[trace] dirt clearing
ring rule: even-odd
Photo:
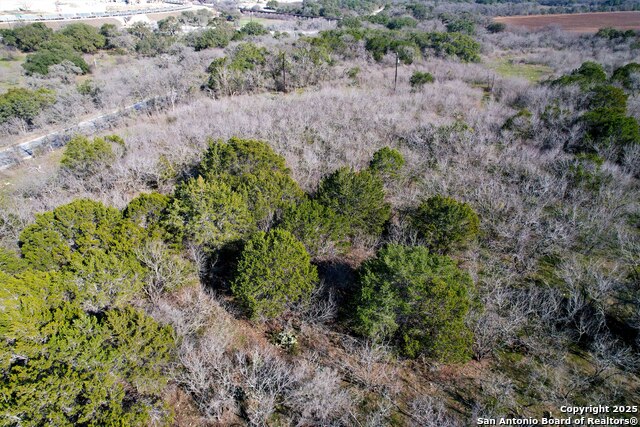
[[[566,31],[578,33],[596,33],[600,28],[611,27],[623,30],[640,30],[640,12],[636,11],[626,11],[622,12],[603,12],[589,13],[567,14],[541,15],[498,17],[493,20],[513,26],[524,27],[534,30],[552,26],[557,26]]]

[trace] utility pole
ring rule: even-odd
[[[285,93],[287,92],[286,83],[286,69],[285,54],[283,51],[282,56],[282,65],[283,83],[283,92]]]
[[[396,51],[395,71],[394,82],[394,92],[396,92],[397,85],[398,69],[398,65],[399,61],[398,52]]]

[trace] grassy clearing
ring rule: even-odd
[[[553,73],[553,69],[548,66],[540,64],[531,64],[525,63],[513,58],[497,58],[488,64],[490,68],[505,77],[520,78],[526,79],[532,82],[538,82],[542,80]]]
[[[238,22],[240,27],[244,27],[247,23],[252,22],[256,22],[265,25],[270,21],[264,18],[246,17],[242,17]]]
[[[0,197],[5,196],[9,198],[16,188],[21,188],[26,185],[32,180],[34,175],[50,177],[54,175],[59,167],[60,160],[63,154],[64,150],[53,150],[24,161],[19,166],[0,171]]]
[[[243,27],[245,25],[250,22],[256,22],[261,24],[266,27],[277,24],[295,24],[296,21],[289,21],[281,19],[258,18],[256,17],[242,17],[238,22],[239,27]]]
[[[23,86],[24,77],[22,64],[26,55],[18,52],[12,52],[8,55],[5,51],[0,51],[0,73],[2,74],[2,78],[0,81],[0,93],[7,91],[9,89]]]

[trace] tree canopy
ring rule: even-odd
[[[177,239],[187,242],[192,242],[203,247],[206,251],[213,251],[221,248],[226,244],[239,240],[254,228],[252,215],[240,193],[233,191],[226,183],[215,180],[206,180],[200,176],[191,179],[179,186],[174,197],[167,210],[166,227]]]
[[[70,172],[79,177],[87,177],[93,175],[111,165],[116,159],[111,143],[114,138],[105,138],[95,137],[92,142],[89,138],[81,135],[77,135],[68,142],[66,146],[61,161],[61,165],[63,169]]]
[[[255,224],[262,226],[270,224],[275,216],[284,208],[301,200],[304,194],[297,184],[290,176],[290,171],[286,166],[284,158],[276,153],[263,141],[233,138],[227,142],[217,141],[210,141],[209,147],[200,165],[200,173],[208,181],[220,181],[242,196],[245,203],[252,214]]]
[[[83,23],[73,23],[64,27],[58,34],[64,37],[60,39],[65,41],[77,51],[85,53],[93,53],[105,47],[106,39],[97,28]]]
[[[43,23],[34,23],[16,27],[13,29],[0,29],[0,36],[2,36],[3,43],[9,46],[13,46],[24,52],[32,52],[38,50],[42,44],[50,40],[55,32]]]
[[[345,218],[348,223],[352,235],[363,233],[373,235],[379,235],[383,230],[385,223],[389,220],[391,213],[390,205],[384,201],[385,195],[383,183],[381,178],[367,169],[357,172],[349,168],[343,167],[326,177],[321,181],[315,197],[317,201]]]
[[[70,276],[58,273],[27,272],[12,278],[1,273],[0,303],[4,309],[0,311],[0,371],[4,380],[0,383],[0,417],[23,426],[55,425],[64,426],[121,425],[145,426],[152,412],[163,411],[161,393],[168,380],[164,372],[170,359],[173,343],[170,329],[159,325],[152,319],[141,312],[131,308],[96,313],[84,311],[78,302],[82,299]]]
[[[21,119],[30,124],[44,108],[54,103],[55,99],[55,94],[52,90],[43,88],[32,90],[20,88],[11,88],[6,93],[0,94],[0,124],[14,118]]]
[[[85,199],[79,199],[50,211],[36,215],[36,221],[24,229],[20,235],[20,245],[22,254],[29,267],[42,271],[59,271],[72,273],[78,289],[85,290],[82,294],[85,306],[98,310],[110,306],[119,306],[129,301],[142,287],[143,268],[135,257],[134,250],[140,243],[143,236],[140,229],[124,218],[117,209],[105,207],[101,203]]]
[[[89,66],[78,52],[69,44],[61,41],[55,41],[42,44],[38,51],[28,55],[25,61],[22,65],[28,75],[37,74],[48,75],[50,66],[63,63],[65,61],[69,61],[80,70],[83,74],[89,73]]]
[[[406,356],[413,357],[424,354],[446,363],[466,361],[470,356],[472,333],[465,324],[465,317],[470,309],[472,282],[468,274],[460,270],[452,259],[446,256],[430,254],[428,248],[387,245],[379,251],[375,258],[364,263],[358,272],[360,288],[357,298],[355,317],[355,329],[363,335],[377,339],[393,338]]]
[[[318,280],[318,274],[315,266],[311,265],[309,256],[303,244],[287,231],[278,229],[267,232],[257,232],[246,242],[231,287],[233,293],[252,318],[269,317],[277,317],[293,304],[302,300],[308,299]]]
[[[436,195],[423,201],[412,214],[412,223],[427,246],[433,251],[439,253],[445,253],[453,249],[464,247],[467,242],[474,238],[478,234],[479,226],[479,217],[468,204],[459,202],[452,198]]]

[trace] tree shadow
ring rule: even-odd
[[[338,320],[342,321],[350,319],[353,311],[355,298],[358,290],[356,270],[348,263],[338,260],[332,260],[330,261],[324,261],[317,263],[319,276],[324,285],[326,293],[332,293],[338,306]]]
[[[216,251],[206,256],[206,267],[201,276],[201,280],[206,289],[225,297],[232,297],[230,285],[236,271],[237,267],[244,245],[244,241],[235,241],[226,244]]]

